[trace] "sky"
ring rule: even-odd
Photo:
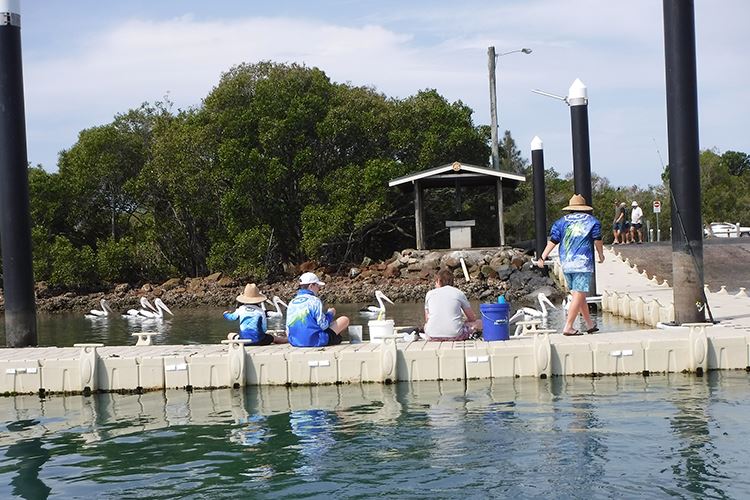
[[[625,2],[602,0],[395,1],[317,0],[284,1],[226,0],[21,0],[21,12],[28,160],[55,172],[59,152],[74,145],[80,130],[110,122],[117,113],[168,97],[177,108],[197,107],[223,74],[236,64],[271,60],[283,63],[297,62],[320,68],[335,82],[372,86],[389,97],[404,98],[424,89],[435,89],[450,101],[461,101],[474,110],[474,124],[490,124],[487,48],[494,45],[498,54],[529,47],[532,54],[512,53],[497,58],[499,130],[510,130],[525,159],[530,157],[530,143],[535,135],[543,140],[545,165],[564,175],[572,171],[570,111],[564,102],[532,93],[533,88],[563,96],[577,77],[587,86],[592,170],[616,186],[660,184],[661,161],[668,162],[662,1],[632,0]],[[700,148],[750,152],[750,99],[746,84],[750,77],[750,30],[746,29],[750,6],[747,0],[695,0]]]

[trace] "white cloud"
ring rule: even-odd
[[[145,102],[159,99],[167,92],[179,108],[198,104],[218,81],[220,74],[237,63],[263,61],[298,62],[321,68],[335,81],[374,86],[390,96],[405,97],[425,88],[435,88],[450,100],[461,100],[474,109],[476,123],[489,123],[486,46],[495,45],[499,52],[527,46],[535,51],[530,55],[512,54],[498,60],[499,115],[501,129],[510,128],[526,157],[530,139],[537,134],[544,140],[546,163],[563,172],[571,168],[569,111],[563,104],[531,93],[533,87],[564,95],[574,78],[579,77],[589,86],[592,168],[617,184],[656,183],[659,178],[653,138],[666,155],[666,126],[661,2],[641,0],[621,4],[591,0],[571,2],[543,1],[505,2],[489,8],[440,3],[428,9],[399,9],[389,18],[370,18],[362,25],[283,17],[249,17],[220,20],[183,16],[165,20],[129,19],[107,31],[82,32],[75,51],[63,55],[51,47],[26,54],[25,71],[30,160],[52,166],[56,150],[71,147],[80,129],[111,120],[113,115]],[[742,25],[749,8],[735,0],[727,13],[698,1],[697,13],[702,145],[750,152],[750,144],[744,133],[750,108],[744,87],[750,73],[744,52],[750,37]]]

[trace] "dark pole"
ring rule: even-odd
[[[541,256],[546,245],[547,238],[546,207],[545,178],[544,166],[543,141],[536,135],[531,142],[531,151],[533,178],[534,210],[535,226],[535,250],[537,260]]]
[[[9,348],[37,345],[35,300],[31,248],[30,221],[22,67],[20,25],[20,2],[16,0],[0,0],[0,248],[2,252],[3,286],[5,305],[5,327],[6,343]]]
[[[570,107],[571,117],[572,146],[573,156],[574,184],[575,193],[583,196],[588,204],[593,206],[591,179],[591,166],[589,133],[587,88],[580,79],[576,79],[569,89],[567,100]],[[596,284],[596,273],[593,274],[589,295],[597,295]],[[592,249],[592,256],[596,253]]]
[[[673,295],[676,324],[705,321],[705,312],[702,306],[705,302],[704,288],[699,152],[698,113],[696,67],[694,5],[693,0],[663,0],[664,24],[669,170],[672,209],[671,213],[672,233]]]
[[[573,158],[574,181],[575,193],[583,196],[588,204],[592,204],[591,171],[587,90],[582,81],[576,78],[569,90],[568,103],[570,107],[571,117],[572,144]]]

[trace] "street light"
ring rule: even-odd
[[[504,56],[509,54],[521,52],[521,53],[528,54],[532,53],[532,49],[528,48],[520,48],[522,49],[518,49],[498,54],[494,57],[499,57]]]
[[[502,53],[496,55],[494,46],[488,47],[488,62],[489,72],[491,115],[491,140],[492,162],[492,168],[496,170],[500,169],[499,160],[498,133],[497,108],[496,87],[496,58],[513,53],[531,54],[532,50],[528,48],[522,48]],[[503,207],[502,188],[501,181],[498,180],[497,189],[498,213],[498,221],[501,247],[505,245],[505,240],[503,214]]]

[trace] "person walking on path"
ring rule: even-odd
[[[427,292],[425,299],[425,334],[429,341],[457,341],[469,339],[472,333],[480,328],[480,324],[465,294],[453,286],[454,281],[452,272],[447,269],[441,269],[435,275],[435,288]]]
[[[619,244],[619,237],[620,239],[619,230],[619,219],[620,213],[619,206],[619,202],[615,200],[614,205],[614,210],[615,210],[612,229],[613,231],[613,245]]]
[[[643,243],[642,222],[643,213],[642,210],[638,204],[637,201],[633,201],[632,204],[631,216],[630,235],[631,235],[630,240],[631,243],[635,243],[636,231],[638,235],[638,243]]]
[[[341,333],[348,328],[350,320],[345,315],[334,320],[336,312],[334,308],[323,309],[323,304],[318,295],[325,284],[312,271],[300,275],[298,293],[289,303],[286,322],[290,344],[297,347],[316,347],[341,344],[342,340]]]
[[[574,323],[579,313],[583,316],[588,333],[595,333],[599,329],[590,316],[585,296],[589,290],[594,268],[593,248],[596,248],[600,263],[604,262],[604,256],[600,221],[590,213],[593,209],[580,194],[575,194],[562,210],[570,212],[559,219],[552,225],[548,242],[537,263],[538,267],[543,268],[545,259],[556,246],[560,244],[559,254],[560,262],[572,299],[562,334],[567,336],[583,334],[574,328]]]
[[[625,230],[626,218],[626,206],[625,202],[621,202],[619,206],[617,215],[615,220],[615,224],[618,238],[617,237],[616,243],[622,244],[626,243],[626,234]]]

